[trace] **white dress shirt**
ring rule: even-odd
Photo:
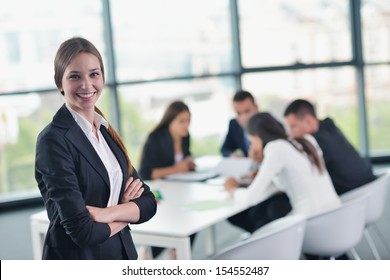
[[[249,186],[246,194],[248,201],[251,205],[255,205],[264,199],[265,195],[273,185],[278,189],[286,193],[290,200],[292,207],[292,211],[288,214],[296,214],[308,216],[318,214],[337,207],[341,205],[340,199],[335,191],[327,170],[325,170],[321,174],[316,167],[309,160],[307,155],[297,150],[291,143],[286,140],[279,139],[268,143],[264,150],[264,158],[257,175]],[[316,148],[321,155],[323,154],[317,143],[313,137],[308,135],[306,139],[310,141]]]
[[[115,156],[108,145],[100,131],[100,126],[102,125],[108,128],[108,123],[102,116],[95,112],[94,121],[95,126],[97,130],[98,139],[93,132],[93,126],[82,116],[66,104],[67,107],[71,113],[76,122],[80,127],[85,134],[99,156],[103,163],[108,173],[110,185],[110,196],[107,205],[107,207],[118,204],[119,196],[122,184],[123,178],[122,180],[123,174],[119,164]]]

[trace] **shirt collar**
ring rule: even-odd
[[[77,124],[78,124],[85,134],[88,135],[91,131],[92,133],[92,124],[89,122],[81,115],[66,104],[67,109],[69,110]],[[108,129],[109,124],[108,123],[101,115],[96,112],[94,114],[94,124],[96,125],[97,129],[98,130],[99,130],[101,125],[105,126]]]

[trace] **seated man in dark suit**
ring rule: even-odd
[[[259,111],[258,107],[251,93],[246,91],[240,90],[235,93],[233,100],[233,106],[235,111],[237,115],[236,118],[230,120],[229,129],[221,149],[221,152],[224,157],[228,157],[232,155],[238,151],[240,151],[241,155],[247,157],[249,148],[249,141],[246,136],[243,128],[245,128],[250,117]]]
[[[301,137],[306,134],[310,134],[314,136],[323,152],[323,155],[327,169],[337,193],[341,194],[372,181],[376,178],[372,170],[370,162],[366,159],[361,157],[351,144],[330,118],[326,118],[320,121],[316,116],[314,107],[309,101],[298,99],[289,104],[284,113],[286,123],[289,128],[289,134],[295,137]]]

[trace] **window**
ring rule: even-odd
[[[53,62],[56,50],[61,42],[73,36],[83,36],[95,43],[104,55],[103,43],[103,36],[100,1],[91,0],[83,1],[72,0],[68,1],[58,1],[44,0],[28,1],[17,0],[7,2],[7,5],[2,5],[0,12],[0,48],[6,52],[0,52],[0,93],[5,92],[55,88],[53,76]]]
[[[95,43],[104,56],[104,52],[101,10],[101,2],[93,0],[81,1],[74,0],[66,1],[55,1],[47,0],[27,1],[15,0],[3,5],[0,10],[0,49],[5,51],[0,53],[0,194],[0,198],[7,196],[12,196],[22,193],[38,191],[34,176],[35,143],[38,134],[51,120],[55,112],[63,102],[62,97],[58,91],[50,91],[55,89],[54,79],[53,64],[55,53],[61,42],[73,36],[83,36]],[[4,93],[25,91],[28,93],[9,95]],[[38,93],[34,90],[42,91]]]
[[[116,80],[110,80],[98,105],[111,123],[116,120],[116,113],[109,110],[119,106],[120,130],[135,167],[138,167],[142,147],[148,134],[160,119],[167,105],[174,100],[180,99],[187,103],[191,111],[191,150],[194,155],[218,154],[230,120],[235,115],[232,109],[232,97],[239,85],[254,94],[262,111],[269,111],[282,121],[285,106],[295,98],[307,98],[315,104],[320,118],[331,116],[355,147],[365,152],[366,143],[360,143],[362,134],[368,137],[369,155],[390,155],[389,107],[390,45],[390,0],[298,0],[294,1],[282,0],[267,1],[249,0],[177,0],[155,1],[118,0],[104,1],[93,0],[77,1],[41,0],[31,1],[13,0],[0,8],[0,133],[0,203],[5,197],[37,190],[34,174],[35,144],[38,133],[48,124],[63,101],[54,84],[53,60],[60,43],[73,36],[82,36],[93,42],[101,52],[106,68],[106,77],[113,68]],[[365,88],[361,88],[362,82],[356,72],[361,67],[353,56],[351,14],[356,12],[350,4],[361,2],[361,27],[363,48]],[[362,104],[367,112],[367,136],[358,114]],[[106,51],[113,49],[115,61],[111,61]],[[107,2],[110,6],[110,18],[104,14]],[[238,23],[233,12],[236,3],[238,8]],[[358,98],[360,93],[364,93],[365,99]],[[111,29],[113,41],[108,36]],[[116,92],[119,102],[113,97]],[[237,50],[242,51],[237,58]]]
[[[54,113],[62,103],[62,99],[59,92],[55,92],[47,94],[38,94],[32,92],[28,94],[18,95],[0,95],[0,180],[1,184],[0,195],[4,194],[25,192],[31,190],[38,191],[34,176],[35,145],[38,133],[51,121]]]
[[[390,104],[390,81],[389,83],[390,71],[390,4],[390,0],[367,0],[362,2],[361,11],[362,23],[363,51],[366,64],[365,71],[365,79],[368,126],[368,134],[369,150],[371,155],[377,155],[389,154],[390,150],[390,130],[389,126],[390,120],[389,108]]]
[[[219,150],[228,127],[228,120],[233,115],[231,102],[236,86],[233,79],[229,78],[210,78],[206,79],[201,79],[159,82],[119,87],[120,97],[122,128],[122,133],[133,159],[135,167],[138,167],[143,146],[147,136],[157,124],[160,120],[169,103],[176,100],[183,100],[189,107],[191,114],[190,135],[191,133],[191,151],[194,156],[199,156],[209,154],[219,154]]]
[[[390,0],[366,0],[362,2],[361,12],[362,22],[363,46],[365,60],[369,63],[378,62],[390,62],[390,23]]]
[[[356,80],[353,67],[341,67],[339,68],[325,68],[295,71],[268,72],[256,74],[247,74],[243,76],[243,87],[253,93],[256,97],[259,106],[262,111],[268,111],[282,122],[284,111],[288,104],[293,100],[297,98],[303,98],[307,99],[314,104],[319,118],[331,117],[356,148],[359,149],[358,120],[356,85]]]
[[[384,65],[380,66],[366,66],[366,94],[368,125],[369,148],[371,155],[375,155],[377,156],[385,154],[389,154],[390,150],[390,110],[389,112],[390,104],[390,79],[389,81],[390,73],[390,65]]]
[[[325,1],[301,0],[297,1],[281,0],[265,1],[249,0],[239,2],[242,63],[245,68],[290,65],[298,63],[308,64],[352,60],[350,37],[350,29],[348,7],[350,1],[330,0]]]
[[[116,58],[118,81],[145,80],[179,76],[190,76],[214,74],[232,71],[232,47],[229,17],[229,6],[227,0],[210,1],[204,0],[183,1],[179,0],[156,1],[150,0],[138,1],[134,0],[111,0],[115,52]]]

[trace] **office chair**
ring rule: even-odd
[[[223,250],[212,258],[218,260],[271,260],[289,260],[294,259],[296,260],[300,258],[305,227],[306,219],[302,216],[294,215],[296,216],[287,216],[273,221],[254,232],[249,239],[238,243]]]
[[[382,216],[385,208],[387,190],[390,185],[390,172],[385,173],[387,174],[382,175],[375,180],[369,183],[340,195],[341,200],[344,201],[366,194],[370,194],[369,195],[366,207],[366,215],[365,228],[363,233],[366,240],[376,260],[380,260],[381,258],[377,248],[370,234],[368,229],[371,225],[373,229],[377,229],[379,235],[380,233],[376,226],[375,228],[375,224]],[[386,245],[388,243],[384,242]]]
[[[303,253],[334,259],[339,256],[355,247],[361,239],[365,225],[365,211],[367,200],[367,195],[364,195],[345,202],[338,208],[313,216],[307,219],[305,233],[303,243]]]

